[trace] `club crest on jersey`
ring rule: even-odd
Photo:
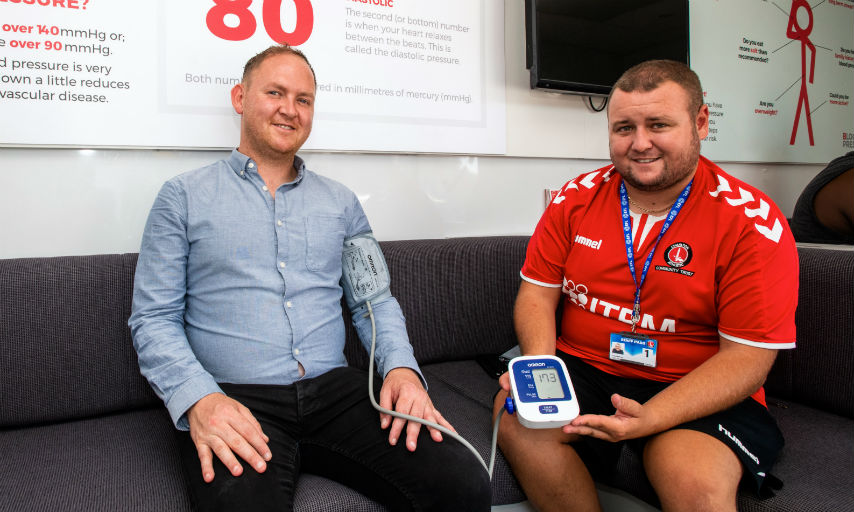
[[[685,243],[680,242],[670,245],[665,252],[665,259],[668,265],[675,268],[680,268],[688,264],[692,258],[693,254],[689,245]]]
[[[671,244],[664,252],[664,259],[668,266],[656,266],[655,269],[659,271],[664,271],[674,273],[678,273],[690,277],[695,273],[682,268],[689,264],[693,256],[693,252],[690,246],[686,243],[682,242]]]

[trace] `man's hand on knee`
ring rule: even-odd
[[[424,419],[440,425],[455,432],[455,430],[433,405],[417,374],[409,368],[402,367],[391,370],[386,376],[380,394],[380,406],[394,411]],[[406,424],[406,448],[413,452],[417,445],[417,438],[421,428],[421,424],[413,421],[408,422],[400,418],[393,419],[387,414],[381,414],[381,428],[385,429],[392,425],[389,434],[389,443],[395,446]],[[437,442],[442,441],[442,435],[440,431],[432,427],[428,427],[432,439]]]
[[[213,454],[217,456],[235,477],[242,474],[243,469],[235,454],[247,462],[259,473],[266,470],[266,461],[271,460],[271,453],[267,443],[269,439],[263,432],[261,426],[251,413],[245,406],[221,393],[214,393],[205,396],[190,408],[187,413],[191,437],[197,448],[204,481],[208,483],[214,479]]]

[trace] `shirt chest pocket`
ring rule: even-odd
[[[326,272],[340,268],[345,234],[345,225],[343,217],[327,216],[312,216],[305,218],[306,240],[306,266],[308,270],[316,272]]]

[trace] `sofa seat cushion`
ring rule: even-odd
[[[0,453],[4,453],[4,463],[0,472],[0,511],[18,512],[54,510],[87,512],[97,510],[180,512],[194,510],[179,457],[172,424],[165,409],[158,408],[65,423],[0,431]],[[354,512],[385,512],[385,508],[349,488],[317,476],[307,474],[300,476],[295,495],[295,510],[299,512],[323,512],[331,510],[346,510]]]
[[[358,512],[387,512],[387,508],[375,502],[354,490],[335,482],[322,477],[310,474],[302,474],[299,478],[295,492],[294,503],[294,511],[299,512],[322,512],[337,511]]]
[[[743,493],[739,497],[739,510],[747,512],[788,511],[854,511],[854,495],[850,491],[854,486],[854,422],[850,419],[803,405],[768,397],[769,410],[777,420],[786,440],[786,445],[772,472],[784,481],[784,487],[773,497],[766,500],[758,500]]]
[[[55,510],[70,511],[112,510],[169,512],[190,510],[190,498],[180,463],[172,426],[165,408],[136,411],[91,419],[26,428],[0,431],[0,451],[4,458],[0,473],[0,510],[31,511]]]

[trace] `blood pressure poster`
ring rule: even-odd
[[[710,134],[703,143],[703,154],[717,160],[734,161],[824,163],[854,148],[854,0],[788,0],[782,1],[754,0],[692,0],[690,4],[691,64],[701,78],[710,110]]]
[[[0,0],[0,144],[102,147],[235,148],[239,138],[239,118],[231,109],[229,91],[240,79],[246,59],[276,42],[286,42],[306,52],[317,74],[318,88],[313,132],[306,145],[307,149],[495,154],[505,153],[503,3],[484,0],[197,0],[143,2],[127,0]]]

